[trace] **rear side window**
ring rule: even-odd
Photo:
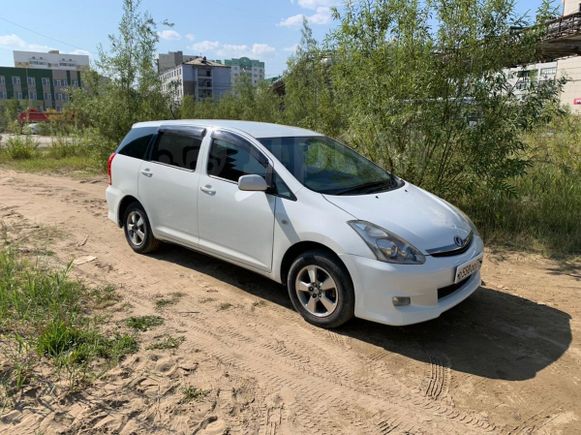
[[[122,141],[117,150],[117,153],[123,155],[139,159],[145,159],[148,146],[153,136],[156,134],[157,128],[153,127],[144,127],[140,128],[134,128],[128,133]]]
[[[244,175],[253,174],[262,175],[266,180],[267,176],[268,160],[257,150],[251,145],[244,140],[228,133],[222,132],[214,136],[210,150],[207,169],[208,175],[214,176],[235,182],[238,182],[239,177]]]
[[[180,132],[164,131],[161,134],[157,143],[153,148],[150,160],[169,165],[195,171],[201,144],[201,138],[195,137],[186,133]]]

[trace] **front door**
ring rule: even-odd
[[[239,191],[237,183],[241,175],[257,174],[266,178],[269,166],[267,158],[248,142],[236,135],[225,132],[214,132],[210,144],[206,167],[200,173],[198,202],[199,246],[210,252],[267,271],[271,270],[274,225],[275,197],[264,192],[255,192]]]
[[[139,195],[147,213],[156,236],[196,246],[198,236],[197,213],[197,204],[199,173],[196,169],[202,138],[202,131],[193,129],[189,131],[185,129],[163,129],[158,133],[158,137],[153,146],[149,161],[144,161],[141,166],[139,176]]]

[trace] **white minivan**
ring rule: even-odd
[[[483,257],[483,242],[469,218],[451,204],[387,172],[342,143],[310,130],[268,123],[216,120],[146,121],[135,124],[108,161],[109,183],[106,193],[109,218],[124,229],[128,244],[138,253],[152,252],[162,241],[174,243],[217,257],[285,284],[294,307],[308,322],[324,327],[337,327],[354,316],[390,325],[406,325],[433,319],[470,296],[480,285],[480,269]]]

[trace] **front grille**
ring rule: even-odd
[[[433,257],[445,257],[459,255],[467,251],[470,247],[473,241],[473,233],[471,232],[468,236],[464,246],[460,247],[453,245],[446,247],[433,249],[426,251]]]
[[[440,288],[437,290],[438,294],[438,299],[440,299],[450,295],[459,289],[470,279],[472,275],[471,275],[459,282],[445,287]]]

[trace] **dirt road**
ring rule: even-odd
[[[77,267],[77,273],[86,281],[111,283],[121,290],[126,306],[111,321],[111,329],[127,315],[160,314],[166,324],[142,335],[142,350],[105,375],[89,389],[65,400],[41,402],[5,413],[0,418],[0,432],[141,433],[151,432],[292,434],[383,433],[497,433],[518,434],[541,433],[581,433],[581,275],[578,263],[554,262],[536,257],[487,253],[483,274],[485,283],[473,297],[435,321],[402,329],[356,320],[334,333],[307,325],[293,310],[283,287],[231,265],[172,245],[149,257],[133,254],[119,229],[106,219],[105,180],[85,180],[15,173],[0,169],[0,218],[15,231],[33,232],[34,224],[55,226],[61,235],[51,248],[62,261],[89,255],[98,259]],[[185,342],[176,350],[145,350],[148,342],[163,334],[185,337]],[[203,399],[185,404],[180,401],[182,387],[189,385],[209,392]],[[159,296],[182,293],[178,303],[159,310],[155,303]]]

